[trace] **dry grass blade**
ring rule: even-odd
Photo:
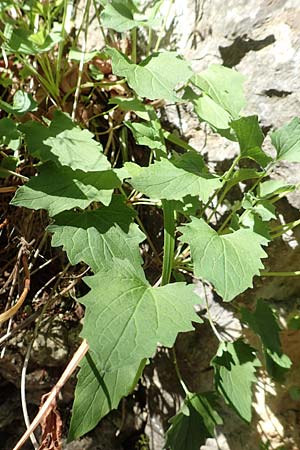
[[[52,389],[47,399],[40,409],[38,413],[27,430],[13,449],[14,450],[20,450],[24,444],[37,427],[42,421],[52,410],[55,404],[54,402],[58,394],[64,385],[75,370],[80,362],[83,358],[87,352],[89,348],[87,341],[83,339],[83,341],[71,360],[60,378],[57,383]]]
[[[15,315],[20,308],[24,302],[26,298],[30,288],[30,273],[29,275],[27,256],[28,255],[24,254],[22,256],[22,261],[25,275],[24,288],[16,304],[0,315],[0,324],[4,323],[5,322]]]

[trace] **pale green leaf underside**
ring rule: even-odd
[[[28,149],[32,155],[44,162],[48,161],[52,161],[59,165],[67,166],[74,170],[78,169],[87,172],[101,171],[110,169],[110,164],[103,153],[101,144],[94,140],[92,134],[87,130],[82,130],[74,124],[68,115],[60,111],[56,111],[49,127],[47,127],[35,121],[30,121],[20,126],[20,130],[24,133]]]
[[[184,154],[176,165],[168,159],[162,159],[147,167],[141,168],[131,163],[124,164],[131,176],[130,182],[134,188],[152,198],[171,200],[182,200],[186,195],[199,196],[202,201],[206,202],[214,190],[221,187],[221,182],[220,178],[211,175],[202,169],[202,159],[200,155]]]
[[[157,53],[149,57],[138,65],[133,63],[125,56],[113,48],[108,48],[107,52],[112,58],[113,73],[126,78],[129,85],[138,95],[152,100],[161,98],[172,102],[180,100],[174,91],[176,87],[179,83],[185,83],[192,75],[192,71],[187,62],[182,59],[174,52],[169,52]]]
[[[300,118],[294,118],[291,122],[285,125],[271,134],[271,141],[273,145],[277,151],[277,160],[286,160],[292,162],[300,162]]]
[[[198,115],[199,119],[208,123],[214,128],[221,130],[225,130],[229,128],[232,118],[228,112],[224,109],[217,103],[212,100],[208,95],[204,94],[193,100],[194,110],[197,115]]]
[[[130,365],[115,370],[101,375],[101,365],[98,364],[94,354],[90,354],[83,361],[78,375],[78,379],[75,392],[75,396],[69,433],[69,439],[72,440],[78,438],[94,428],[103,417],[111,410],[117,407],[121,398],[129,394],[132,389],[134,381],[140,365],[140,361],[136,361]]]
[[[203,278],[213,284],[218,294],[222,297],[224,301],[229,301],[252,285],[253,275],[258,275],[263,266],[261,259],[267,256],[260,244],[267,245],[267,240],[252,231],[248,229],[241,229],[233,233],[225,235],[218,235],[203,219],[193,218],[190,224],[178,228],[182,233],[180,240],[190,245],[192,257],[194,264],[194,272],[197,277]]]
[[[252,387],[252,383],[256,381],[255,373],[257,368],[260,364],[252,348],[247,344],[241,341],[237,341],[233,343],[221,343],[217,354],[212,362],[215,370],[215,382],[217,390],[224,398],[238,413],[247,422],[251,422]]]
[[[125,5],[120,2],[112,2],[111,4],[109,3],[105,6],[101,14],[101,21],[103,27],[112,29],[119,32],[123,32],[131,29],[135,27],[139,26],[139,22],[134,20],[134,17],[129,7]]]
[[[145,238],[144,234],[140,231],[137,225],[131,223],[134,213],[132,209],[126,207],[121,197],[113,196],[112,203],[108,206],[92,211],[77,212],[69,211],[64,212],[54,217],[55,223],[49,226],[48,230],[53,233],[52,242],[52,247],[62,246],[67,253],[70,262],[74,265],[82,261],[89,265],[92,269],[95,272],[113,262],[114,258],[127,259],[134,265],[141,265],[141,259],[139,245]]]
[[[208,69],[196,75],[193,79],[193,83],[198,87],[214,101],[218,105],[228,112],[233,119],[237,119],[241,110],[245,105],[245,99],[243,91],[243,85],[245,78],[242,74],[232,69],[227,68],[220,65],[212,64]]]
[[[56,215],[63,211],[71,209],[76,207],[84,209],[91,203],[95,201],[101,202],[106,205],[110,204],[113,188],[120,186],[121,182],[112,170],[107,171],[86,173],[78,170],[74,171],[66,167],[60,167],[51,162],[49,162],[40,167],[38,176],[31,179],[26,185],[19,188],[11,202],[15,206],[21,206],[33,209],[46,209],[50,216]]]
[[[62,165],[70,167],[74,170],[78,169],[87,172],[93,172],[106,170],[110,169],[110,165],[106,157],[102,152],[102,147],[99,143],[92,139],[92,134],[87,130],[82,130],[78,128],[74,128],[71,130],[66,130],[54,136],[50,137],[44,141],[44,144],[50,147],[50,152],[57,157],[58,162]]]
[[[95,275],[84,280],[92,290],[80,300],[86,307],[86,311],[82,336],[87,339],[91,348],[96,354],[103,371],[112,371],[130,364],[134,361],[153,356],[158,343],[168,347],[173,345],[177,335],[180,332],[193,330],[192,321],[199,322],[200,320],[194,310],[193,305],[199,302],[199,298],[193,292],[195,286],[182,283],[176,283],[157,288],[152,288],[147,281],[141,268],[132,266],[130,262],[115,258],[112,265],[102,269]]]

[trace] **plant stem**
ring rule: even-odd
[[[172,350],[174,367],[175,367],[176,374],[181,385],[187,397],[190,393],[190,392],[187,387],[183,380],[178,364],[175,348],[173,346]]]
[[[159,36],[156,43],[154,50],[154,52],[157,52],[159,48],[161,41],[165,32],[166,27],[170,12],[171,12],[171,9],[174,3],[174,0],[170,0],[170,2],[169,7],[164,20],[161,31],[160,30]]]
[[[207,317],[211,327],[215,335],[219,341],[220,342],[224,342],[221,336],[216,328],[211,316],[210,311],[206,289],[205,284],[202,282],[204,293],[205,300],[207,312]]]
[[[58,49],[58,53],[56,65],[56,86],[58,90],[59,88],[61,77],[61,67],[63,51],[65,44],[66,36],[70,33],[71,29],[70,24],[72,15],[73,7],[73,0],[64,0],[64,9],[62,25],[62,39],[59,43]]]
[[[161,284],[162,286],[168,284],[170,280],[173,266],[174,255],[175,241],[175,214],[172,201],[163,200],[162,203],[164,219],[164,253],[163,258],[162,279]]]
[[[263,270],[260,274],[260,276],[264,276],[281,277],[287,277],[300,276],[300,271],[281,272],[264,272]]]
[[[146,51],[146,57],[148,57],[151,49],[152,39],[152,29],[153,28],[149,27],[148,32],[148,41]]]
[[[231,165],[229,169],[224,175],[224,181],[225,183],[230,180],[231,175],[235,168],[241,158],[241,155],[238,155],[234,160]],[[216,211],[219,206],[223,201],[228,192],[228,189],[225,188],[223,192],[219,198],[216,205],[213,210],[209,216],[207,220],[207,223],[209,223]],[[221,188],[216,191],[216,193],[219,193],[222,188],[224,187],[224,184]]]
[[[276,232],[278,233],[271,234],[272,239],[282,236],[285,233],[293,229],[299,225],[300,225],[300,219],[298,219],[298,220],[277,226],[272,229],[271,232],[273,231],[280,230]]]
[[[134,64],[136,64],[137,60],[137,30],[138,29],[134,28],[131,31],[131,59]]]
[[[74,100],[72,112],[72,116],[71,116],[73,121],[75,120],[77,107],[79,98],[81,83],[83,72],[85,54],[87,46],[88,31],[89,19],[89,13],[91,2],[91,0],[87,0],[84,15],[85,25],[84,36],[83,40],[81,57],[78,70],[78,76],[76,88],[74,96]]]

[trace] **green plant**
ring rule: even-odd
[[[260,361],[255,350],[243,338],[227,343],[208,313],[208,319],[220,343],[217,353],[212,359],[216,392],[247,422],[251,421],[252,384],[256,381],[257,368],[263,363],[273,375],[275,366],[287,370],[292,363],[281,349],[278,324],[271,308],[264,300],[258,300],[254,311],[241,307],[234,299],[251,286],[255,276],[295,276],[298,272],[265,272],[262,260],[267,258],[266,250],[271,241],[298,225],[299,221],[284,225],[277,224],[276,202],[298,187],[267,179],[279,161],[283,160],[300,162],[300,120],[296,119],[270,135],[276,156],[267,155],[262,148],[265,137],[256,116],[241,116],[245,103],[242,74],[215,64],[203,72],[195,74],[188,63],[172,51],[159,51],[160,37],[152,53],[151,37],[158,22],[156,18],[161,2],[156,2],[148,16],[140,17],[136,1],[101,2],[100,24],[107,31],[105,52],[79,53],[79,58],[69,49],[65,31],[67,2],[55,2],[55,13],[49,10],[51,2],[34,2],[33,10],[43,25],[37,34],[33,34],[34,17],[30,16],[27,25],[10,20],[2,35],[2,50],[24,64],[57,107],[52,119],[28,120],[19,125],[14,118],[36,109],[38,104],[24,91],[15,92],[12,104],[2,101],[0,106],[8,115],[0,120],[1,142],[5,149],[1,170],[10,175],[20,163],[18,149],[26,149],[38,173],[18,189],[10,204],[15,206],[48,211],[51,222],[48,228],[54,247],[63,247],[71,264],[86,263],[95,274],[84,278],[90,292],[79,300],[86,308],[82,336],[89,344],[89,353],[83,360],[79,371],[69,437],[75,439],[91,430],[111,410],[117,407],[121,398],[132,392],[147,362],[154,355],[157,344],[173,348],[178,333],[193,330],[193,323],[203,322],[193,307],[198,304],[209,310],[207,299],[195,295],[193,277],[212,287],[223,302],[232,302],[238,318],[259,336],[266,360]],[[61,95],[62,72],[60,68],[63,52],[72,52],[79,63],[77,88],[73,88],[75,111],[81,89],[103,89],[110,85],[101,72],[99,80],[82,81],[83,63],[100,58],[101,64],[111,64],[113,74],[119,78],[110,84],[126,87],[125,95],[109,98],[106,113],[117,110],[128,114],[126,120],[115,124],[109,117],[105,149],[82,122],[76,123],[63,111],[69,94]],[[212,131],[239,144],[239,153],[226,173],[216,173],[209,169],[201,154],[176,135],[165,129],[156,104],[157,100],[191,103],[200,122],[208,123]],[[217,411],[216,398],[209,393],[190,392],[180,373],[175,357],[175,369],[186,397],[182,408],[172,420],[167,435],[167,446],[174,450],[197,449],[222,421]],[[148,209],[159,211],[163,218],[163,255],[143,222],[143,212]],[[131,58],[113,46],[112,30],[122,34],[129,31],[132,45]],[[137,33],[140,26],[148,28],[150,37],[145,60],[137,51]],[[146,242],[149,248],[147,257],[161,273],[159,280],[154,280],[148,267],[144,271],[140,245]],[[242,200],[233,203],[228,193],[241,182],[246,182]],[[144,146],[141,165],[133,161],[132,136],[137,146]],[[25,8],[21,3],[8,3],[7,8]],[[58,15],[62,16],[62,24],[53,24],[53,17]],[[83,22],[88,21],[90,3],[88,1]],[[2,7],[3,18],[7,13],[6,8]],[[39,68],[32,63],[33,55]],[[243,165],[250,159],[252,166]],[[225,204],[226,214],[220,212]],[[15,165],[9,166],[12,157]]]

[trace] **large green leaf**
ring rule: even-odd
[[[195,275],[211,282],[220,296],[226,301],[230,301],[237,295],[249,287],[252,287],[252,280],[254,275],[258,275],[263,266],[261,259],[267,256],[261,245],[267,245],[267,240],[258,234],[248,229],[241,229],[230,234],[220,235],[202,219],[193,218],[191,222],[184,226],[177,228],[182,232],[181,241],[189,244],[191,248],[191,253],[194,264],[194,271]]]
[[[222,419],[214,409],[211,403],[211,395],[189,394],[185,400],[183,406],[177,414],[170,420],[171,425],[167,432],[167,438],[166,447],[172,450],[199,450],[200,446],[205,443],[206,439],[210,437],[214,437],[215,426],[222,424]]]
[[[292,162],[300,162],[300,118],[295,117],[291,122],[285,125],[271,134],[271,141],[273,145],[277,151],[277,160],[286,160]]]
[[[52,242],[52,247],[62,246],[67,253],[70,262],[74,265],[82,261],[86,263],[96,272],[108,264],[113,262],[114,258],[127,259],[137,266],[141,263],[141,259],[139,247],[139,243],[145,239],[144,235],[135,224],[131,223],[134,215],[134,211],[126,206],[120,196],[114,196],[109,206],[100,208],[96,210],[80,212],[66,211],[55,217],[55,223],[49,226],[48,230],[53,233]]]
[[[145,361],[136,361],[130,365],[122,367],[110,372],[103,372],[101,365],[98,361],[95,354],[89,352],[87,356],[83,361],[78,375],[78,379],[75,392],[75,396],[69,433],[69,440],[76,439],[94,428],[103,417],[111,410],[117,408],[121,398],[129,394],[133,389],[145,365]]]
[[[182,59],[174,52],[170,52],[156,53],[147,58],[138,65],[133,63],[124,55],[114,48],[109,48],[105,51],[111,56],[112,60],[113,73],[126,78],[129,85],[138,95],[152,100],[161,98],[173,102],[180,100],[174,91],[176,87],[179,83],[185,83],[192,75],[192,71],[187,62]]]
[[[136,361],[130,365],[108,372],[103,373],[101,363],[99,364],[94,354],[90,352],[83,361],[78,375],[78,379],[75,392],[75,396],[69,433],[69,441],[78,438],[94,428],[103,417],[111,410],[117,408],[119,402],[122,397],[127,395],[131,392],[140,376],[146,362]]]
[[[43,164],[39,169],[40,172],[38,176],[34,177],[25,185],[18,189],[14,197],[10,203],[15,206],[21,206],[33,209],[46,209],[50,216],[56,215],[63,211],[71,209],[76,207],[84,209],[94,201],[102,202],[105,206],[110,203],[112,194],[112,189],[121,185],[120,180],[112,170],[86,173],[79,170],[74,171],[67,167],[60,167],[51,162]]]
[[[243,117],[230,123],[235,132],[240,146],[241,156],[245,158],[250,158],[256,161],[263,167],[264,167],[273,159],[265,154],[261,147],[264,140],[264,136],[258,122],[258,116],[249,116],[247,117]]]
[[[212,64],[208,69],[194,76],[192,80],[193,84],[198,87],[214,101],[218,105],[226,111],[233,119],[237,119],[241,110],[245,105],[246,103],[243,91],[243,85],[245,78],[242,74],[232,69],[227,68],[220,65]]]
[[[290,368],[291,364],[289,357],[282,352],[279,334],[280,329],[275,316],[272,310],[267,303],[260,299],[257,301],[256,310],[252,313],[246,308],[242,308],[242,320],[247,323],[254,332],[254,333],[260,337],[266,357],[267,362],[268,364],[268,358],[271,358],[275,364],[283,368]]]
[[[49,146],[51,154],[56,156],[58,161],[61,165],[70,167],[74,170],[78,169],[87,172],[95,171],[96,172],[109,169],[110,165],[107,159],[102,152],[102,148],[101,144],[92,139],[92,134],[87,130],[82,130],[78,128],[75,128],[71,130],[65,130],[54,137],[50,137],[44,141],[44,144]]]
[[[192,101],[194,108],[195,113],[196,113],[201,121],[204,121],[211,125],[213,129],[220,130],[227,130],[232,119],[229,113],[207,95],[203,94],[204,95],[193,97]],[[190,92],[189,90],[186,90],[186,94]]]
[[[215,372],[215,384],[218,391],[224,398],[226,402],[232,406],[242,418],[248,422],[251,421],[252,385],[256,380],[255,374],[256,367],[260,366],[260,362],[256,357],[254,349],[242,341],[239,340],[233,343],[221,343],[217,353],[212,362]]]
[[[138,360],[152,356],[158,343],[168,347],[172,346],[179,332],[193,330],[192,321],[201,322],[194,310],[194,304],[199,303],[199,298],[193,292],[195,286],[182,283],[176,283],[157,288],[151,287],[145,278],[143,270],[140,266],[134,266],[128,261],[115,258],[113,264],[102,268],[93,276],[84,279],[91,289],[89,293],[79,300],[86,306],[86,311],[82,336],[86,338],[92,351],[96,354],[103,371],[112,371],[122,367],[127,366]]]
[[[221,187],[221,179],[208,173],[204,165],[201,155],[191,152],[183,155],[179,158],[170,160],[164,158],[147,167],[140,167],[132,163],[126,163],[125,166],[131,176],[130,182],[134,188],[153,198],[172,200],[182,200],[186,195],[199,196],[203,202],[206,202],[214,190]]]
[[[57,164],[69,167],[74,170],[78,169],[87,172],[108,170],[110,166],[109,162],[102,152],[102,148],[101,144],[95,141],[92,134],[87,130],[82,130],[75,125],[69,116],[57,110],[49,127],[44,126],[39,123],[32,121],[20,126],[20,130],[24,133],[28,149],[32,155],[39,158],[44,162],[51,160]]]

